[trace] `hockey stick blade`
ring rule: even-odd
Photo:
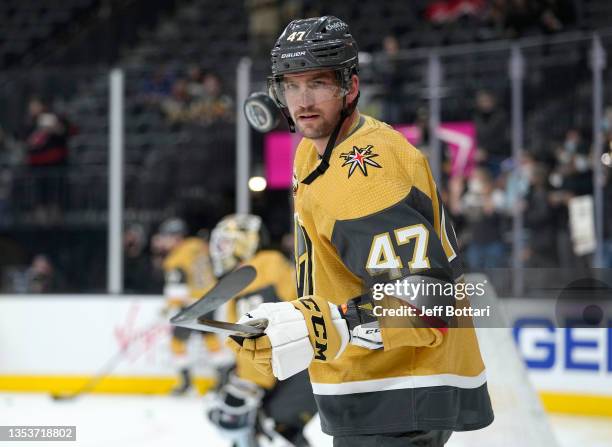
[[[215,310],[235,296],[252,282],[256,276],[256,270],[251,266],[244,266],[223,277],[211,290],[206,293],[197,301],[184,309],[170,319],[171,323],[177,325],[182,322],[193,321],[210,312]]]
[[[238,325],[230,323],[204,319],[204,315],[215,310],[235,296],[252,282],[256,276],[256,270],[251,266],[244,266],[227,275],[223,278],[208,292],[196,302],[186,308],[170,319],[170,322],[174,325],[201,331],[231,334],[243,333],[252,336],[261,334],[264,331],[248,325]]]
[[[200,318],[200,319],[185,321],[174,324],[178,326],[194,330],[206,332],[212,332],[227,335],[238,336],[246,338],[256,337],[263,334],[267,322],[261,321],[255,321],[255,325],[232,323],[225,322]]]

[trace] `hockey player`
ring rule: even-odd
[[[295,252],[299,299],[288,303],[265,303],[241,317],[239,323],[267,319],[266,335],[256,338],[232,337],[230,344],[240,358],[250,360],[255,367],[282,379],[308,368],[324,432],[334,436],[334,446],[443,446],[453,431],[475,430],[489,425],[493,419],[483,363],[471,320],[458,322],[460,329],[450,320],[409,315],[389,320],[377,319],[367,310],[377,303],[390,308],[403,303],[425,307],[429,299],[448,300],[449,305],[458,305],[454,297],[416,295],[408,302],[404,296],[393,294],[374,304],[370,291],[375,285],[400,278],[415,283],[454,286],[462,275],[455,233],[440,200],[426,157],[386,124],[359,113],[357,106],[359,94],[358,49],[346,23],[333,16],[291,21],[272,49],[272,75],[269,80],[269,92],[292,128],[303,134],[294,159]]]
[[[209,418],[224,434],[238,445],[257,446],[256,436],[281,436],[297,446],[307,445],[302,433],[303,427],[316,411],[316,407],[306,371],[302,371],[286,381],[278,382],[272,374],[262,374],[250,362],[238,359],[235,368],[227,373],[219,385],[216,396],[209,409]],[[219,222],[211,233],[210,250],[215,276],[219,278],[245,263],[254,267],[258,273],[255,280],[236,297],[229,302],[227,308],[227,319],[232,323],[241,315],[263,303],[273,303],[297,299],[293,268],[280,251],[261,249],[265,244],[265,231],[258,216],[246,214],[228,215]],[[274,421],[275,428],[266,427],[263,416]]]
[[[155,242],[159,249],[168,253],[164,260],[163,265],[165,279],[164,292],[166,304],[163,310],[164,314],[173,314],[200,298],[215,282],[209,257],[207,242],[199,237],[187,237],[187,226],[183,220],[176,218],[164,220],[160,226]],[[187,342],[192,331],[181,327],[173,326],[171,344],[171,349],[178,371],[178,384],[171,392],[176,395],[183,394],[191,388],[192,382],[190,367],[191,362],[187,350]],[[208,350],[213,351],[220,349],[218,337],[213,334],[204,334],[204,342]]]

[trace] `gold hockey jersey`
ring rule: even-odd
[[[260,304],[267,302],[291,301],[297,298],[294,271],[290,263],[280,252],[272,250],[261,250],[244,265],[252,265],[258,271],[255,280],[237,296],[228,303],[227,316],[229,322],[235,322],[244,314],[254,309]],[[253,382],[265,388],[270,389],[276,384],[276,377],[263,374],[254,368],[250,362],[237,360],[236,370],[239,377]]]
[[[304,137],[297,149],[294,164],[295,244],[296,270],[299,296],[315,294],[339,306],[361,295],[375,283],[391,280],[390,271],[405,277],[413,272],[435,271],[444,281],[455,282],[462,274],[454,231],[441,203],[426,158],[401,135],[386,124],[362,115],[357,128],[333,149],[329,169],[310,184],[301,183],[316,167],[320,160],[313,142]],[[486,384],[485,370],[473,328],[451,328],[445,331],[433,328],[386,327],[380,324],[385,349],[371,350],[351,344],[337,360],[311,363],[309,372],[324,431],[332,435],[365,434],[422,430],[469,430],[481,428],[491,423],[493,416]]]
[[[215,282],[209,257],[208,244],[200,238],[193,237],[184,239],[170,252],[164,261],[163,266],[165,274],[165,281],[164,294],[169,305],[177,307],[190,304],[201,297]]]

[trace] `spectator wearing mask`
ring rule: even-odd
[[[466,259],[470,269],[495,268],[504,266],[506,251],[503,242],[503,235],[502,231],[503,219],[504,195],[499,189],[495,188],[490,172],[483,168],[476,168],[467,184],[467,190],[460,199],[451,202],[451,208],[454,214],[461,214],[465,220],[465,226],[467,234],[465,238],[468,242],[466,253]],[[458,194],[451,194],[451,199],[456,198]]]
[[[575,255],[570,233],[569,226],[568,205],[570,200],[574,197],[588,194],[592,194],[593,188],[589,153],[589,146],[584,140],[580,131],[573,127],[566,132],[565,140],[555,151],[556,166],[550,177],[550,183],[554,188],[549,195],[549,199],[556,211],[557,215],[555,220],[557,227],[556,233],[557,237],[557,251],[559,255],[559,263],[562,268],[575,268],[579,266],[586,266],[586,261]]]
[[[589,145],[583,138],[580,130],[573,128],[566,132],[565,141],[555,151],[557,166],[553,174],[553,184],[560,189],[571,193],[577,196],[592,193],[592,177],[591,162],[589,154]]]

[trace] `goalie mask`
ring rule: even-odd
[[[236,268],[241,263],[247,261],[252,258],[260,247],[262,242],[262,222],[260,217],[248,214],[235,214],[224,217],[215,227],[211,232],[210,243],[210,253],[215,276],[219,278]]]

